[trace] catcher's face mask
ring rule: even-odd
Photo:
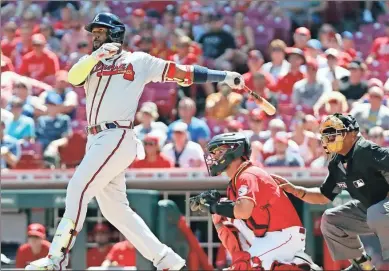
[[[237,143],[235,144],[221,145],[217,145],[209,146],[207,151],[204,155],[205,162],[210,176],[217,176],[221,174],[230,164],[236,157],[243,155],[242,148],[244,148],[242,144]]]
[[[340,119],[334,116],[328,116],[320,125],[320,131],[322,144],[327,153],[336,153],[342,150],[344,142],[345,137],[347,132],[347,129],[343,123]]]

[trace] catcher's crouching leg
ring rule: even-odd
[[[257,257],[251,257],[251,256],[248,252],[244,251],[239,251],[241,252],[236,252],[232,254],[233,261],[232,265],[227,269],[230,270],[252,270],[263,271],[260,259]]]
[[[272,265],[270,270],[273,271],[310,271],[311,269],[310,265],[308,264],[298,264],[300,265],[285,263],[281,263],[277,261],[274,261]]]

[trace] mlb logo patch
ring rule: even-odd
[[[359,188],[364,186],[365,184],[363,180],[361,179],[354,181],[353,183],[356,188]]]

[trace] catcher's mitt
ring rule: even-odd
[[[209,211],[210,204],[211,205],[216,203],[220,200],[221,196],[220,193],[216,190],[208,190],[196,196],[190,198],[189,200],[191,211],[200,211],[204,212]]]

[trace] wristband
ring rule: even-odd
[[[224,81],[228,73],[224,71],[212,70],[202,66],[197,65],[193,65],[193,82],[196,83],[216,82],[220,82]]]
[[[216,214],[220,215],[224,217],[235,218],[234,214],[234,210],[235,202],[230,200],[226,201],[220,202],[210,205],[210,209],[211,214]]]

